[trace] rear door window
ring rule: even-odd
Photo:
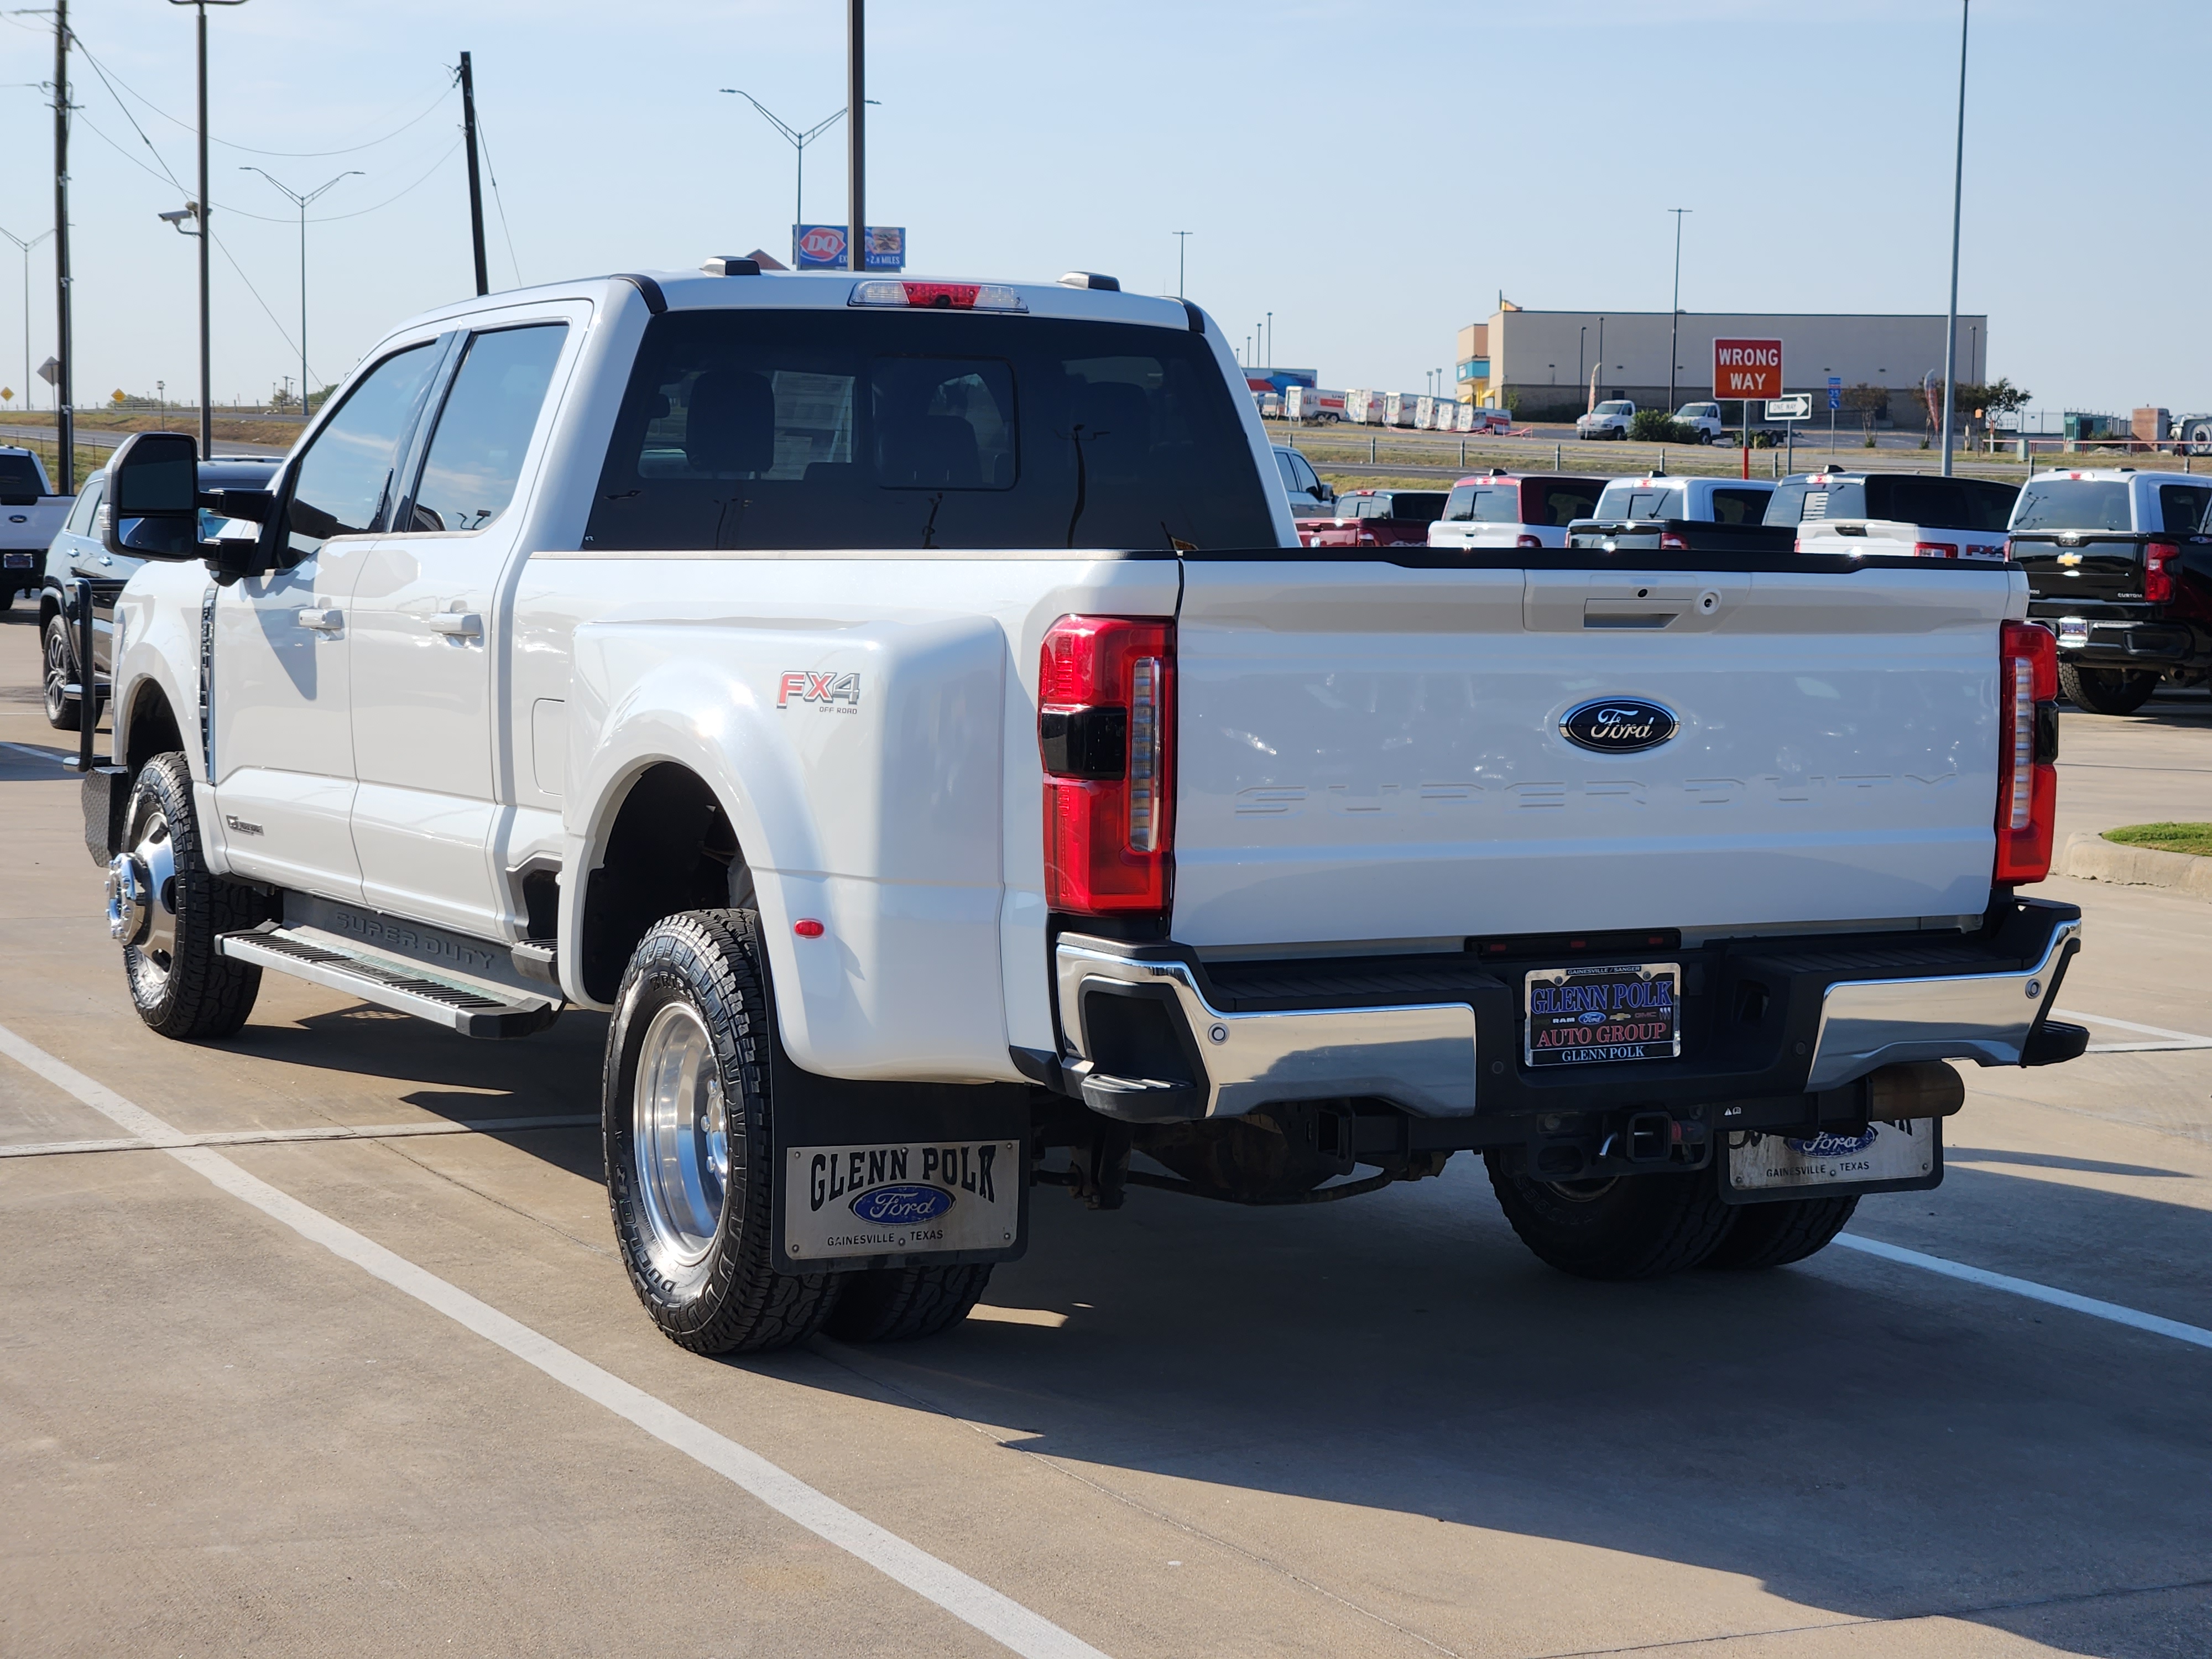
[[[2010,528],[2025,531],[2063,530],[2104,530],[2126,532],[2132,528],[2126,481],[2057,478],[2032,481],[2020,494]]]
[[[535,429],[567,332],[565,323],[507,329],[477,335],[470,343],[440,412],[405,529],[419,532],[481,530],[501,514],[514,498],[524,457]]]
[[[1203,339],[1182,331],[1122,324],[932,311],[860,312],[672,311],[648,323],[605,458],[582,545],[598,549],[944,549],[1263,547],[1275,544],[1270,483],[1310,489],[1313,475],[1301,457],[1278,455],[1278,482],[1256,473],[1240,415]]]
[[[2212,506],[2212,489],[2203,486],[2160,485],[2159,495],[2163,530],[2170,533],[2192,533],[2197,532],[2206,518],[2208,506]]]
[[[1317,475],[1303,457],[1294,453],[1285,458],[1297,489],[1318,495],[1321,487]]]

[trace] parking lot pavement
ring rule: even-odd
[[[930,1342],[716,1363],[668,1346],[640,1313],[611,1251],[594,1133],[600,1019],[573,1015],[529,1042],[481,1045],[273,976],[239,1039],[198,1047],[161,1042],[131,1017],[80,840],[75,787],[30,696],[36,635],[19,612],[1,622],[0,815],[13,879],[0,893],[0,1650],[13,1655],[202,1654],[1105,1655],[1711,1656],[1735,1659],[1990,1655],[2201,1656],[2212,1647],[2211,1351],[2175,1331],[2212,1329],[2212,907],[2154,891],[2052,882],[2088,911],[2088,944],[2062,1001],[2098,1019],[2099,1051],[2065,1068],[1970,1073],[1938,1191],[1868,1200],[1856,1236],[2172,1322],[2161,1333],[1844,1248],[1778,1273],[1601,1286],[1559,1277],[1522,1252],[1464,1157],[1441,1178],[1304,1212],[1249,1212],[1137,1189],[1122,1212],[1095,1214],[1040,1188],[1031,1247],[962,1328]],[[2204,803],[2212,735],[2190,705],[2126,721],[2066,717],[2065,812],[2084,828],[2142,817],[2145,802]],[[167,1132],[222,1144],[94,1152],[30,1148]]]

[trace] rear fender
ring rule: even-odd
[[[914,621],[792,622],[766,627],[721,620],[616,620],[584,625],[574,637],[563,865],[578,877],[562,884],[562,983],[581,987],[582,898],[629,788],[653,765],[673,763],[697,775],[727,812],[757,894],[785,1044],[801,1067],[823,1075],[927,1081],[1019,1080],[1008,1059],[997,933],[1002,895],[1001,754],[1008,645],[995,620],[959,617]],[[821,923],[817,937],[795,934],[799,921]]]

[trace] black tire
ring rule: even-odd
[[[135,780],[125,819],[123,844],[144,921],[125,939],[125,964],[134,1005],[147,1027],[173,1040],[206,1040],[231,1036],[245,1024],[258,994],[261,969],[217,954],[216,940],[222,933],[251,928],[267,918],[268,903],[252,889],[209,872],[201,851],[189,767],[185,754],[173,751],[151,758]],[[111,921],[117,914],[118,875],[111,873]]]
[[[2156,690],[2160,677],[2154,673],[2078,666],[2063,662],[2059,666],[2060,691],[2079,709],[2106,715],[2131,714],[2147,702]]]
[[[1804,1260],[1826,1247],[1849,1222],[1859,1201],[1856,1194],[1761,1203],[1737,1207],[1727,1234],[1700,1265],[1707,1269],[1743,1271],[1771,1269]]]
[[[1490,1180],[1509,1222],[1528,1249],[1549,1266],[1577,1277],[1601,1280],[1635,1280],[1662,1277],[1696,1267],[1723,1240],[1731,1219],[1711,1171],[1656,1173],[1589,1182],[1550,1183],[1504,1170],[1499,1152],[1485,1153]]]
[[[756,913],[729,909],[686,912],[658,921],[636,947],[621,983],[608,1038],[602,1087],[606,1179],[618,1250],[641,1301],[664,1335],[699,1353],[770,1351],[804,1339],[818,1328],[837,1298],[836,1274],[787,1275],[775,1271],[772,1215],[773,1103],[769,1095],[771,1017]],[[641,1091],[641,1066],[650,1038],[655,1046],[649,1063],[665,1079],[678,1042],[692,1043],[695,1085],[684,1086],[681,1127],[672,1115],[652,1120],[653,1077]],[[671,1151],[678,1158],[696,1157],[697,1186],[671,1188]],[[641,1154],[639,1124],[644,1119],[664,1155]],[[713,1176],[715,1122],[721,1129],[720,1175]],[[690,1227],[679,1211],[690,1200]]]
[[[830,1335],[852,1344],[907,1340],[935,1335],[964,1320],[987,1287],[992,1273],[992,1263],[963,1266],[913,1266],[843,1274],[836,1304],[823,1328]]]
[[[10,588],[0,593],[0,614],[12,610],[19,590]]]
[[[79,729],[81,716],[79,699],[68,696],[63,688],[76,681],[73,646],[66,621],[58,613],[48,620],[44,633],[42,649],[42,690],[46,715],[53,728],[72,732]]]

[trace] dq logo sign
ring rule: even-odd
[[[781,676],[777,708],[787,708],[794,702],[836,709],[856,710],[860,702],[860,676],[856,672],[839,674],[835,672],[817,673],[808,671],[787,671]]]
[[[841,259],[846,252],[847,233],[836,228],[817,226],[808,229],[799,240],[799,251],[805,258],[816,261],[827,262]]]

